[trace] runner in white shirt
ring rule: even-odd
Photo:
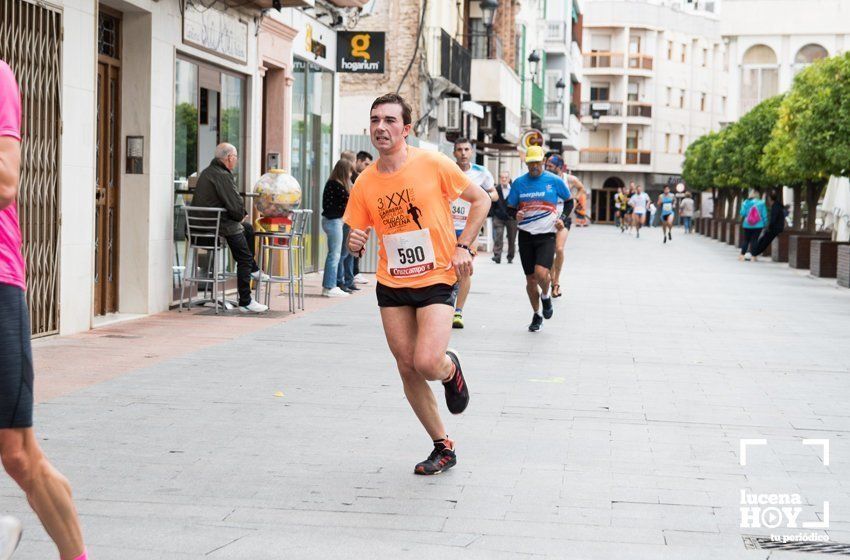
[[[650,200],[649,196],[643,192],[643,187],[638,184],[636,194],[632,195],[629,201],[629,205],[633,208],[633,215],[632,224],[636,230],[636,237],[640,238],[640,227],[646,223],[646,217]]]
[[[458,165],[470,179],[472,183],[479,185],[488,193],[492,201],[498,201],[498,196],[494,188],[495,182],[493,176],[486,167],[471,162],[476,154],[470,139],[460,138],[454,143],[454,155]],[[457,286],[457,293],[452,327],[457,329],[464,328],[462,313],[471,285],[471,276],[460,277]],[[455,229],[458,236],[465,229],[470,207],[470,203],[458,198],[452,203],[451,208]]]

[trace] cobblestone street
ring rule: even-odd
[[[92,558],[99,560],[185,559],[476,558],[678,559],[807,558],[805,553],[746,549],[742,536],[814,532],[798,528],[741,528],[741,494],[800,494],[799,522],[819,522],[829,501],[828,535],[832,541],[850,543],[850,355],[850,291],[773,262],[741,263],[732,247],[675,229],[673,242],[664,246],[659,229],[646,229],[638,240],[612,227],[594,226],[571,231],[562,296],[541,333],[526,332],[531,315],[519,262],[498,265],[479,256],[463,330],[453,332],[452,346],[459,349],[473,398],[465,415],[446,419],[450,435],[457,440],[458,466],[437,477],[414,477],[413,465],[427,456],[432,444],[409,409],[383,336],[372,286],[361,294],[293,318],[182,316],[169,335],[187,346],[149,364],[140,358],[108,376],[95,375],[63,391],[50,389],[63,383],[46,368],[74,349],[65,339],[38,340],[34,349],[41,402],[36,409],[36,429],[50,458],[72,482]],[[10,479],[0,476],[0,511],[22,518],[26,530],[16,560],[55,558],[55,550]],[[151,327],[162,315],[123,324],[112,354],[161,351]],[[740,439],[761,439],[768,445],[749,447],[746,466],[740,466]],[[219,320],[228,322],[229,336],[198,339]],[[822,447],[802,444],[804,438],[829,439],[829,466],[822,463]],[[73,358],[103,372],[105,359],[92,352]]]

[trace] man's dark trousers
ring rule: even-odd
[[[249,224],[243,223],[244,232],[225,237],[229,248],[237,265],[237,286],[239,297],[238,306],[246,306],[252,301],[250,284],[251,278],[251,273],[259,270],[254,258],[254,232],[253,227]]]

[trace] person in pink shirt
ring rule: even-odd
[[[21,132],[21,104],[19,90],[12,69],[0,59],[0,357],[0,456],[4,469],[24,491],[30,504],[58,549],[61,560],[86,560],[86,554],[79,519],[72,499],[70,483],[48,461],[37,442],[33,428],[33,372],[29,317],[25,297],[26,283],[21,234],[16,205],[20,178]]]

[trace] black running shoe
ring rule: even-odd
[[[507,263],[510,264],[512,264],[513,260],[513,257],[508,257],[507,259]]]
[[[668,232],[668,236],[669,240],[673,241],[672,240],[672,232]]]
[[[467,408],[470,398],[468,388],[464,378],[459,360],[459,356],[455,350],[449,349],[445,352],[449,357],[456,368],[456,372],[452,379],[446,382],[443,382],[447,407],[452,414],[460,414]]]
[[[552,318],[553,314],[553,306],[552,302],[551,297],[546,299],[541,298],[542,308],[542,313],[544,318],[548,320]]]
[[[542,326],[543,322],[543,317],[536,313],[534,313],[531,324],[527,327],[530,332],[535,332],[539,331]]]
[[[436,444],[434,449],[425,461],[420,462],[415,466],[414,473],[420,475],[436,475],[456,465],[456,455],[454,451],[444,446],[438,446]]]

